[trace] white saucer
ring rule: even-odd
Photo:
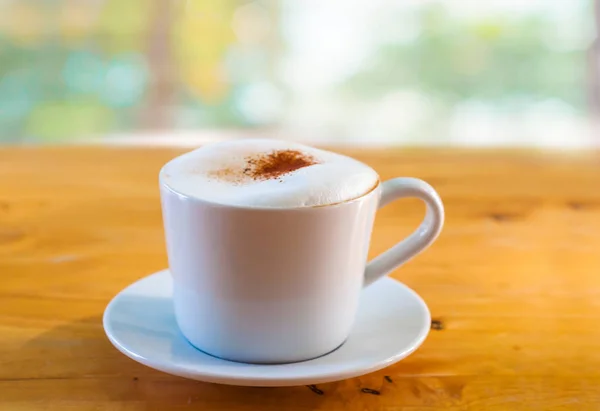
[[[110,302],[105,311],[103,321],[105,331],[112,344],[127,356],[145,365],[164,372],[192,379],[216,383],[249,386],[287,386],[306,385],[329,382],[358,376],[384,368],[401,360],[417,349],[426,338],[430,327],[430,313],[424,301],[413,291],[404,285],[390,278],[383,278],[362,292],[359,311],[354,329],[347,341],[335,351],[320,358],[297,363],[277,365],[256,365],[232,362],[213,357],[194,348],[180,333],[176,325],[171,302],[172,286],[170,273],[166,270],[141,279],[123,290]]]

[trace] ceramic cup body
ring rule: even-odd
[[[387,274],[425,249],[436,239],[443,225],[444,213],[442,202],[433,188],[423,181],[412,178],[396,178],[379,184],[360,198],[329,206],[294,208],[258,208],[221,205],[185,196],[160,183],[162,208],[170,270],[173,278],[175,316],[183,335],[197,348],[209,354],[229,360],[252,363],[282,363],[306,360],[324,355],[340,346],[350,333],[357,310],[361,289]],[[424,220],[415,232],[367,264],[368,249],[375,215],[378,208],[402,197],[417,197],[425,202],[427,211]]]
[[[170,269],[174,283],[174,300],[176,319],[183,334],[196,348],[215,356],[240,362],[263,363],[279,363],[305,360],[323,355],[339,347],[349,335],[355,316],[362,287],[371,231],[381,192],[380,185],[361,198],[336,205],[290,209],[247,208],[218,205],[184,196],[161,184],[162,204]]]

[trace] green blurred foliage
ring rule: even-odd
[[[358,98],[377,98],[393,89],[404,88],[419,89],[450,104],[466,99],[477,99],[501,105],[507,100],[518,110],[518,104],[513,100],[531,100],[549,98],[558,98],[579,109],[583,109],[585,86],[585,50],[558,50],[548,43],[548,35],[553,29],[552,22],[535,15],[519,17],[497,16],[492,19],[465,24],[449,17],[445,8],[432,3],[417,15],[421,29],[420,35],[413,41],[405,43],[398,42],[380,45],[367,60],[369,64],[365,66],[346,82],[346,90]]]
[[[102,7],[95,36],[101,49],[107,54],[116,54],[130,52],[138,52],[147,48],[148,37],[148,33],[151,28],[151,23],[154,13],[155,1],[141,0],[105,0],[104,6]]]
[[[144,128],[140,113],[149,105],[156,89],[167,96],[166,101],[180,111],[173,116],[175,123],[193,127],[249,127],[254,124],[238,110],[241,91],[252,82],[269,81],[281,85],[267,48],[249,51],[238,44],[230,24],[241,0],[221,2],[194,0],[192,9],[176,9],[163,32],[157,31],[165,22],[155,1],[137,0],[105,0],[101,2],[19,0],[0,4],[0,141],[52,142],[123,130]],[[363,67],[344,83],[342,90],[352,99],[375,100],[398,88],[416,90],[449,106],[470,99],[485,101],[502,109],[518,110],[521,104],[550,98],[562,100],[576,111],[584,111],[585,73],[585,51],[581,49],[562,49],[551,44],[552,21],[535,14],[512,16],[502,15],[467,22],[455,20],[441,4],[429,2],[415,14],[420,32],[412,41],[392,41],[375,44]],[[165,60],[152,60],[152,50],[157,35],[167,37]],[[171,77],[158,85],[152,81],[166,72]],[[405,21],[406,16],[398,16],[397,22]]]
[[[87,136],[109,131],[114,120],[115,113],[101,102],[93,99],[76,99],[60,101],[46,101],[36,106],[31,112],[27,119],[25,127],[26,134],[44,142],[56,142],[67,136],[83,138]]]

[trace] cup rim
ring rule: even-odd
[[[371,195],[380,191],[382,183],[379,175],[376,184],[366,192],[357,197],[339,202],[327,204],[312,206],[279,207],[257,206],[251,206],[219,203],[182,193],[176,190],[164,181],[162,176],[163,172],[162,168],[159,174],[159,183],[161,190],[165,190],[184,200],[204,204],[204,205],[216,208],[227,208],[243,210],[256,211],[284,212],[289,211],[309,211],[322,210],[340,207],[358,202]]]

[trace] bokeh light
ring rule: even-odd
[[[308,140],[397,144],[545,145],[584,145],[583,132],[600,109],[600,102],[591,106],[589,95],[600,94],[600,80],[589,80],[594,60],[589,58],[595,33],[591,1],[495,0],[484,2],[446,0],[419,1],[305,0],[198,0],[151,2],[140,0],[60,0],[55,1],[7,0],[0,5],[0,142],[68,142],[101,136],[154,130],[168,138],[170,130],[263,130],[279,129],[280,134]]]

